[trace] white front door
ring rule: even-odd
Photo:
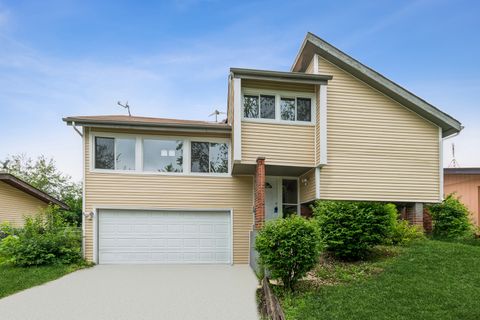
[[[124,263],[131,264],[149,264],[172,263],[178,264],[191,263],[231,263],[231,225],[230,212],[202,211],[163,211],[131,210],[100,210],[98,217],[98,256],[100,264],[120,264]]]
[[[279,182],[281,179],[277,177],[266,177],[265,194],[265,217],[266,221],[278,218],[281,215],[279,215],[281,203],[280,195]]]

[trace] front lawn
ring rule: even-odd
[[[0,266],[0,298],[31,287],[36,286],[61,277],[67,274],[85,267],[85,264],[75,264],[73,265],[57,265],[49,266],[27,267],[22,267]]]
[[[288,319],[430,319],[434,320],[445,319],[480,319],[480,246],[474,245],[480,242],[461,243],[426,240],[404,248],[388,247],[381,247],[376,250],[376,254],[369,262],[351,263],[341,263],[324,259],[306,281],[299,283],[296,293],[286,293],[279,288],[275,288]]]

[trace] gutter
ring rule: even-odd
[[[171,131],[213,132],[224,133],[231,133],[231,125],[208,125],[186,124],[169,124],[167,123],[163,124],[142,122],[136,123],[121,121],[101,121],[97,120],[81,121],[75,120],[68,118],[64,118],[63,121],[65,121],[68,125],[73,126],[104,127],[110,128],[129,129],[137,129],[158,130],[167,129]]]

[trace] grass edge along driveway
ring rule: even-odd
[[[45,266],[23,267],[16,267],[0,265],[0,299],[12,294],[59,278],[65,275],[88,266],[87,264],[75,264],[71,265],[59,265]]]

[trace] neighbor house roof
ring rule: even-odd
[[[0,181],[10,185],[15,188],[24,192],[46,203],[57,205],[63,209],[68,210],[70,209],[68,205],[61,201],[40,190],[36,188],[24,181],[16,177],[11,174],[3,172],[0,172]]]
[[[444,170],[444,174],[480,174],[480,167],[468,167],[464,168],[445,168]]]
[[[130,128],[166,129],[177,128],[194,130],[223,131],[227,132],[231,130],[231,126],[225,123],[220,123],[203,121],[160,118],[120,115],[102,115],[100,116],[75,116],[63,118],[63,119],[68,125],[109,127]]]
[[[358,61],[312,33],[307,33],[299,52],[291,69],[294,72],[305,72],[313,57],[316,54],[351,74],[411,110],[442,128],[442,132],[444,137],[454,134],[462,130],[463,128],[460,122],[414,94]]]
[[[264,70],[251,69],[235,68],[230,68],[230,72],[232,73],[234,77],[243,79],[266,80],[270,81],[283,82],[311,84],[327,84],[328,80],[332,79],[331,75],[310,74],[301,72],[287,72]]]

